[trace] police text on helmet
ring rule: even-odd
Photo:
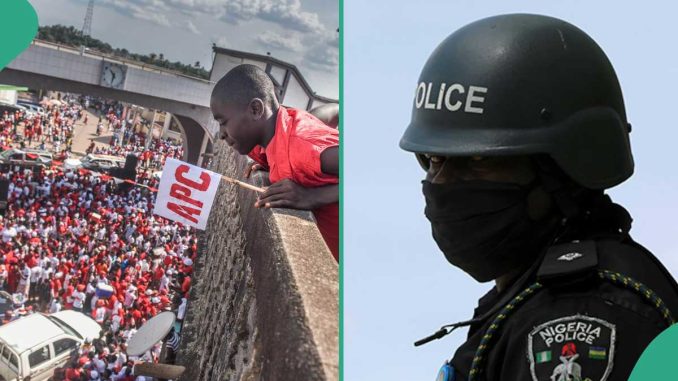
[[[468,92],[463,85],[456,83],[449,85],[443,82],[438,86],[434,86],[433,82],[420,82],[416,88],[415,102],[416,108],[421,108],[439,110],[446,109],[449,111],[459,111],[464,104],[463,112],[482,114],[483,110],[482,105],[485,99],[483,95],[489,90],[485,87],[469,85]],[[433,92],[435,99],[431,99]],[[437,98],[435,95],[437,89]]]

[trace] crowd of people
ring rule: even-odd
[[[76,103],[70,104],[59,104],[45,105],[44,112],[30,112],[19,110],[12,112],[5,111],[0,120],[0,146],[7,148],[17,144],[22,148],[29,147],[35,147],[45,150],[49,147],[57,156],[71,151],[72,147],[75,122],[83,118],[84,112],[83,107]]]
[[[138,156],[143,168],[159,170],[167,158],[183,159],[184,151],[182,143],[171,139],[155,138],[146,146],[147,135],[138,131],[137,124],[143,124],[144,120],[132,120],[130,115],[124,115],[124,107],[119,102],[102,101],[95,98],[67,98],[62,102],[55,103],[45,102],[43,112],[28,112],[21,110],[10,112],[5,111],[0,117],[0,147],[35,148],[50,151],[61,161],[71,156],[74,130],[76,122],[88,123],[89,115],[85,110],[89,109],[98,115],[97,131],[103,132],[105,124],[106,132],[112,132],[110,145],[97,145],[92,142],[86,153],[90,153],[126,157],[129,153]]]
[[[131,153],[137,155],[141,166],[135,185],[124,183],[108,175],[81,169],[67,169],[56,166],[41,169],[13,168],[0,175],[0,180],[10,180],[7,208],[0,217],[0,288],[11,295],[11,305],[2,316],[2,325],[34,313],[55,313],[61,310],[70,309],[88,314],[102,326],[100,338],[89,341],[72,353],[71,361],[57,375],[66,380],[145,380],[141,377],[131,375],[132,361],[157,362],[162,354],[162,341],[139,358],[127,356],[126,347],[129,340],[144,323],[162,311],[174,311],[180,323],[185,315],[197,245],[195,232],[190,228],[152,214],[158,180],[148,169],[161,167],[167,157],[182,157],[181,145],[165,140],[155,139],[145,148],[143,136],[136,134],[132,138],[111,147],[97,148],[94,153],[111,154],[123,157]],[[72,140],[74,122],[82,119],[84,107],[77,103],[49,106],[43,115],[5,114],[0,121],[0,144],[9,145],[19,142],[49,144],[55,147]],[[173,329],[165,340],[165,359],[170,358],[178,345],[178,335]],[[24,126],[23,135],[16,130],[18,126]]]
[[[175,158],[182,161],[184,150],[181,144],[169,139],[162,139],[154,138],[147,148],[145,145],[145,135],[137,133],[127,140],[127,144],[115,144],[107,146],[98,146],[93,148],[91,153],[98,154],[125,157],[130,154],[136,155],[139,159],[140,165],[144,168],[149,169],[160,170],[164,165],[167,158]]]
[[[0,270],[0,287],[13,296],[16,308],[5,313],[3,324],[34,312],[54,313],[66,308],[90,314],[103,328],[101,348],[93,345],[70,366],[81,369],[96,363],[98,373],[110,377],[101,380],[118,380],[109,375],[119,374],[125,363],[125,344],[141,325],[161,311],[172,310],[182,319],[185,312],[187,294],[191,286],[192,265],[197,254],[196,237],[191,229],[152,214],[154,193],[146,187],[133,186],[128,191],[120,191],[114,179],[83,170],[43,170],[38,173],[28,170],[0,175],[10,180],[8,209],[0,221],[0,250],[3,260]],[[158,361],[159,346],[145,355],[144,361]],[[140,181],[152,187],[157,185],[157,179],[147,178]],[[83,356],[93,356],[100,360],[83,362]],[[103,361],[107,369],[100,369]],[[116,362],[109,361],[115,354]]]
[[[94,103],[93,106],[100,115],[97,127],[97,134],[103,131],[112,133],[109,145],[96,145],[93,141],[86,153],[124,157],[130,154],[137,156],[142,167],[146,169],[157,170],[162,168],[167,158],[183,159],[184,149],[181,142],[170,139],[153,137],[147,146],[148,135],[140,132],[135,128],[135,120],[129,115],[124,115],[122,108],[116,103]],[[136,123],[147,124],[144,120],[138,119]],[[89,106],[90,102],[87,99],[84,104]]]

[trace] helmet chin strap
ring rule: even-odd
[[[541,182],[541,185],[545,192],[551,195],[557,208],[562,214],[564,218],[561,224],[566,225],[568,221],[580,215],[582,210],[578,202],[576,201],[572,191],[571,185],[566,181],[564,176],[555,163],[550,159],[546,157],[536,157],[534,161],[536,165],[538,176]]]

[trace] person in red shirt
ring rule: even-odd
[[[191,277],[189,276],[185,276],[181,284],[181,290],[183,294],[187,294],[189,291],[191,287]]]
[[[142,317],[142,314],[140,310],[136,308],[133,308],[131,311],[131,315],[134,320],[136,321],[140,321]]]
[[[155,284],[158,284],[160,280],[165,273],[165,270],[162,266],[158,265],[154,270],[153,275],[153,279]]]
[[[68,381],[75,381],[80,380],[81,373],[79,368],[77,364],[68,368],[65,372],[65,380]]]
[[[62,287],[62,280],[61,282],[62,273],[57,273],[54,278],[53,277],[50,281],[51,289],[51,294],[52,298],[55,298],[59,296],[60,291]]]
[[[9,293],[13,293],[16,291],[18,284],[18,280],[20,276],[19,271],[15,263],[11,263],[8,273],[7,286],[7,290]]]
[[[63,296],[65,301],[63,305],[64,309],[72,309],[73,305],[73,299],[72,295],[74,291],[74,288],[72,284],[69,284],[67,287],[65,292]]]
[[[269,179],[272,184],[260,197],[255,206],[264,208],[281,207],[310,210],[314,213],[319,229],[334,257],[338,260],[339,145],[338,131],[328,126],[312,115],[302,110],[282,107],[277,100],[273,83],[268,75],[257,66],[244,64],[237,66],[220,79],[212,92],[210,106],[213,116],[220,126],[220,137],[239,153],[245,156],[254,150],[252,158],[269,171]]]

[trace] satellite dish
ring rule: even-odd
[[[148,320],[129,340],[126,353],[131,356],[140,356],[142,355],[165,337],[169,333],[175,322],[176,318],[175,314],[170,311],[165,311]]]

